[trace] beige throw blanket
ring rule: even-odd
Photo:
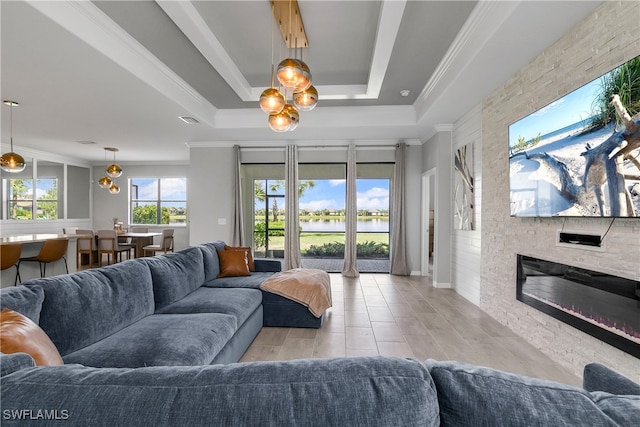
[[[266,280],[260,285],[260,289],[279,295],[297,302],[307,307],[312,314],[318,318],[323,314],[326,309],[332,306],[330,278],[327,272],[317,269],[297,268],[277,273]]]

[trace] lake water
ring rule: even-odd
[[[345,232],[345,221],[341,220],[318,220],[314,221],[299,221],[303,232]],[[371,220],[361,221],[357,221],[357,230],[360,232],[389,232],[389,220],[373,219]]]

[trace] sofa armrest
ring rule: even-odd
[[[596,363],[591,363],[584,366],[583,377],[583,388],[590,392],[601,391],[616,395],[640,395],[640,385],[603,365]]]
[[[37,366],[36,365],[34,359],[30,355],[26,353],[14,353],[8,354],[0,353],[0,376],[4,376],[23,369]]]
[[[255,271],[258,272],[280,272],[282,269],[282,265],[279,260],[263,259],[254,259]]]

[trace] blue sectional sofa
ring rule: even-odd
[[[466,364],[381,357],[294,360],[283,362],[257,362],[207,366],[127,368],[96,368],[74,365],[34,367],[32,359],[23,353],[2,356],[2,366],[0,411],[3,426],[32,425],[37,421],[53,425],[78,426],[279,426],[379,426],[524,427],[545,426],[636,427],[640,418],[640,395],[628,394],[634,386],[636,391],[640,386],[602,367],[595,370],[585,368],[585,383],[593,389],[583,389]]]
[[[61,366],[36,366],[33,357],[24,353],[0,354],[0,424],[9,425],[51,424],[93,426],[314,426],[637,426],[640,419],[640,386],[598,364],[586,367],[583,389],[460,363],[377,357],[324,359],[271,362],[236,363],[263,325],[263,293],[254,286],[274,272],[264,271],[230,281],[245,286],[233,287],[217,278],[216,242],[154,257],[132,260],[103,268],[30,281],[19,287],[1,289],[0,308],[11,308],[32,320],[48,335],[66,363]],[[257,262],[256,269],[270,270],[273,266]]]
[[[25,315],[39,325],[54,343],[65,362],[97,367],[128,367],[186,365],[200,365],[237,362],[263,326],[262,293],[258,289],[223,287],[204,287],[205,278],[217,275],[218,265],[212,262],[216,252],[214,244],[207,244],[160,256],[130,260],[110,266],[75,273],[32,280],[19,287],[2,289],[0,308],[9,308]],[[258,285],[265,278],[260,274],[244,278]]]

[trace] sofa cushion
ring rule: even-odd
[[[195,314],[173,314],[151,315],[85,348],[64,356],[65,363],[76,363],[96,367],[130,367],[192,365],[204,365],[210,363],[236,331],[236,318],[228,314],[197,313]]]
[[[636,426],[640,424],[640,396],[636,395],[616,395],[603,392],[593,392],[591,394],[599,409],[619,426]]]
[[[209,281],[215,279],[220,272],[219,265],[219,261],[216,248],[213,243],[208,243],[197,246],[202,252],[203,254],[205,281]]]
[[[246,251],[218,251],[218,257],[220,261],[220,273],[218,274],[218,278],[223,277],[250,276],[250,273]]]
[[[472,427],[483,426],[565,426],[588,425],[593,427],[598,426],[614,426],[611,420],[599,407],[597,403],[589,393],[582,389],[552,382],[456,362],[437,362],[429,359],[427,366],[436,386],[442,426]]]
[[[181,299],[192,292],[204,283],[204,264],[202,251],[196,247],[190,247],[178,252],[165,254],[161,256],[143,258],[149,266],[153,280],[153,287],[155,302],[155,308],[159,309]]]
[[[248,317],[261,305],[262,299],[262,294],[259,290],[249,289],[235,289],[213,288],[201,287],[184,298],[157,311],[156,314],[177,314],[200,313],[215,313],[228,314],[234,316],[237,322],[238,327],[243,324]]]
[[[226,365],[187,367],[156,367],[137,369],[95,369],[75,365],[51,368],[33,368],[21,371],[2,379],[3,410],[15,410],[25,408],[65,408],[77,425],[180,426],[391,426],[413,426],[434,427],[439,425],[436,391],[429,374],[422,364],[414,360],[372,357],[243,363]]]
[[[36,366],[33,358],[29,354],[25,353],[18,353],[6,354],[0,353],[0,376],[8,375],[19,370]]]
[[[19,286],[14,287],[0,289],[0,310],[7,308],[11,309],[24,315],[36,323],[39,323],[40,313],[44,299],[44,292],[42,288],[34,286],[33,287]]]
[[[41,328],[37,324],[27,317],[10,309],[6,308],[0,312],[0,351],[7,354],[16,353],[27,353],[33,358],[36,364],[40,366],[51,365],[62,365],[63,363],[61,356],[55,346]]]
[[[234,288],[246,288],[259,289],[261,283],[275,273],[271,272],[251,272],[249,276],[225,277],[208,281],[202,286],[211,287]]]
[[[590,363],[585,366],[583,372],[583,386],[586,391],[601,391],[613,394],[622,395],[640,395],[640,385],[603,365],[596,363]]]
[[[41,311],[39,325],[51,339],[62,356],[92,344],[128,326],[153,313],[154,307],[151,274],[147,265],[139,260],[128,260],[123,262],[97,269],[87,270],[68,275],[55,276],[32,280],[23,285],[30,287],[42,287],[45,297]]]

